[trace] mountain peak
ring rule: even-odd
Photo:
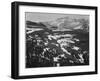
[[[56,30],[62,30],[60,31],[65,30],[73,30],[76,29],[74,30],[79,29],[83,30],[83,29],[87,31],[88,31],[89,27],[89,20],[84,18],[78,18],[66,17],[62,17],[64,18],[59,18],[53,21],[43,22],[43,24],[47,26],[49,29],[53,27],[56,27]]]

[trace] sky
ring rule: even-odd
[[[82,15],[76,14],[78,15],[72,14],[66,14],[52,13],[47,13],[33,12],[25,12],[25,17],[26,21],[29,20],[29,21],[38,22],[43,22],[55,20],[58,18],[66,17],[69,16],[67,17],[78,18],[82,18],[89,19],[89,15]]]

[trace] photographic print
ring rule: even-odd
[[[12,2],[12,32],[11,41],[12,45],[11,62],[11,78],[16,79],[35,78],[65,76],[80,75],[97,74],[97,23],[97,7],[95,6],[91,6],[71,5],[42,3],[21,2]]]
[[[52,13],[41,13],[27,12],[25,13],[26,31],[26,68],[43,67],[56,67],[67,66],[84,65],[89,65],[89,15],[70,14],[66,14]]]

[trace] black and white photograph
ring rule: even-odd
[[[50,77],[63,76],[81,75],[92,74],[97,74],[97,7],[93,6],[70,5],[55,4],[41,3],[21,2],[13,2],[12,5],[12,55],[11,59],[12,58],[11,62],[12,66],[11,73],[11,77],[15,79],[34,78]]]
[[[67,14],[51,13],[27,12],[25,13],[25,17],[26,29],[25,27],[26,33],[26,68],[44,67],[55,67],[70,66],[89,65],[89,15],[71,14]]]

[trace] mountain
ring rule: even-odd
[[[89,32],[89,20],[85,18],[79,18],[65,17],[61,17],[63,18],[58,18],[52,21],[42,22],[38,22],[26,21],[26,27],[27,33],[31,33],[35,31],[41,31],[41,30],[50,32],[54,31],[53,32],[59,31],[57,32],[62,31],[63,31],[67,32],[65,31],[70,32],[70,31],[79,32],[85,33]]]
[[[38,28],[45,27],[45,25],[40,22],[38,22],[26,21],[27,28]]]
[[[41,22],[38,22],[26,21],[26,33],[29,34],[33,33],[37,31],[38,33],[38,31],[41,32],[45,32],[46,31],[51,33],[52,32],[51,29],[50,29],[45,25]],[[51,27],[54,28],[54,26]],[[55,26],[55,28],[56,28],[56,27]]]
[[[84,18],[74,18],[66,17],[62,17],[64,18],[59,18],[53,21],[41,22],[45,25],[50,29],[54,29],[51,27],[57,27],[53,30],[60,31],[65,31],[63,30],[68,31],[80,29],[83,30],[87,32],[89,31],[89,20]]]

